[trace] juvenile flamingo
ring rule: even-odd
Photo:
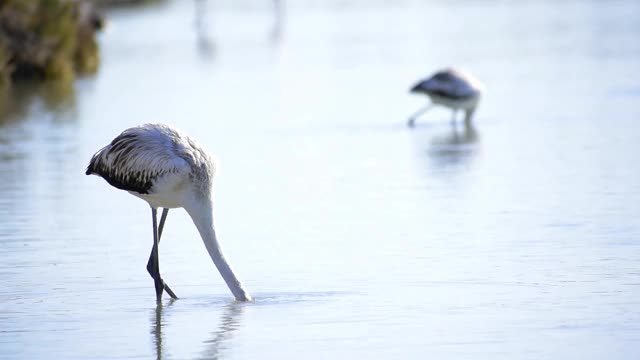
[[[158,250],[161,234],[170,208],[184,208],[191,217],[201,236],[209,255],[237,301],[251,301],[251,297],[247,292],[223,255],[214,230],[212,188],[215,166],[208,152],[194,140],[176,129],[163,124],[146,124],[125,130],[106,146],[93,155],[86,171],[87,175],[98,175],[114,187],[124,190],[146,201],[151,206],[154,241],[147,268],[154,281],[157,301],[160,301],[164,290],[173,298],[178,298],[160,276]],[[159,226],[157,222],[157,210],[160,206],[163,210]]]
[[[455,121],[455,117],[457,110],[465,110],[465,122],[468,126],[479,102],[483,89],[479,81],[470,75],[465,73],[457,69],[449,68],[437,72],[428,78],[417,83],[410,90],[411,93],[426,94],[432,102],[420,109],[409,118],[408,126],[413,127],[418,116],[430,109],[435,105],[441,105],[450,108],[453,112],[453,121]]]

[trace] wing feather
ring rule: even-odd
[[[479,96],[481,92],[481,88],[478,81],[473,78],[469,75],[454,69],[448,69],[438,72],[429,78],[419,82],[410,90],[413,92],[421,92],[430,95],[434,95],[459,100]]]
[[[172,138],[166,129],[158,126],[145,125],[125,130],[110,143],[93,155],[86,170],[87,175],[95,174],[103,178],[114,187],[124,190],[137,192],[143,194],[148,194],[153,185],[154,180],[165,175],[173,173],[188,172],[190,168],[188,163],[177,154],[178,138]]]

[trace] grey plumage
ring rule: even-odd
[[[154,181],[169,174],[182,174],[198,178],[206,183],[210,183],[213,176],[213,163],[208,154],[192,139],[175,129],[163,124],[148,124],[131,128],[124,131],[109,144],[97,152],[91,159],[86,171],[86,175],[97,174],[113,186],[117,188],[142,194],[149,194],[153,186]]]
[[[470,75],[456,69],[448,68],[437,72],[428,78],[420,81],[410,88],[410,92],[427,95],[431,101],[429,105],[420,109],[409,118],[408,126],[413,126],[417,117],[429,109],[434,105],[440,105],[450,108],[453,112],[454,120],[457,109],[465,111],[465,122],[469,124],[472,116],[478,104],[483,91],[483,88],[479,81]]]
[[[153,276],[157,302],[161,300],[164,290],[173,298],[178,298],[160,276],[158,250],[161,233],[170,208],[184,208],[192,219],[201,237],[210,256],[237,301],[250,301],[251,297],[247,292],[223,255],[214,228],[213,215],[212,184],[215,171],[214,164],[209,154],[193,139],[169,126],[161,124],[147,124],[125,130],[92,157],[86,170],[87,175],[97,174],[115,187],[126,191],[146,201],[151,206],[154,242],[147,266],[147,271]],[[157,208],[164,208],[159,225],[157,221]]]
[[[452,69],[447,69],[437,72],[430,77],[415,84],[410,91],[414,93],[423,93],[427,95],[435,95],[450,99],[459,100],[475,97],[480,95],[480,89],[469,76],[458,70]]]

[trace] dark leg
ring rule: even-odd
[[[158,241],[159,243],[163,230],[163,229],[166,219],[167,218],[169,209],[168,208],[164,208],[161,217],[159,225],[158,234]]]
[[[161,217],[158,232],[158,244],[159,244],[163,230],[164,225],[167,217],[169,209],[168,208],[164,208]],[[178,299],[178,298],[168,285],[163,280],[164,289],[171,297],[173,299]]]
[[[151,274],[154,280],[157,301],[160,302],[162,298],[163,288],[163,282],[160,275],[159,269],[158,246],[158,239],[157,216],[157,212],[156,208],[152,208],[152,216],[153,230],[154,242],[151,255],[153,259],[152,264]]]
[[[157,232],[157,243],[155,240],[155,230],[154,233],[154,247],[153,247],[148,261],[147,268],[148,271],[154,280],[156,280],[156,269],[158,269],[157,272],[158,278],[160,278],[159,273],[158,255],[157,254],[159,244],[163,230],[164,225],[168,214],[169,209],[165,208],[162,213],[159,226]],[[175,294],[165,282],[161,279],[164,290],[174,299],[178,299]],[[156,227],[155,223],[156,219],[155,208],[153,217],[154,221],[154,230]]]
[[[160,274],[159,265],[159,233],[157,225],[157,210],[154,208],[152,208],[152,216],[153,228],[154,242],[151,253],[150,259],[148,263],[147,268],[153,279],[156,291],[156,298],[158,302],[162,300],[162,294],[164,289],[167,288],[162,279]],[[168,291],[171,295],[175,296],[170,289]],[[165,213],[163,217],[166,218],[166,208]]]
[[[407,124],[409,127],[413,127],[415,125],[415,121],[417,117],[425,112],[430,109],[433,105],[434,104],[428,104],[428,105],[424,107],[419,109],[419,110],[409,117],[409,120]]]
[[[470,109],[465,111],[465,125],[466,127],[470,127],[471,125],[471,121],[475,108],[474,109]]]

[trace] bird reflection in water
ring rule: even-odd
[[[4,124],[28,118],[33,111],[38,111],[52,116],[55,121],[64,121],[75,119],[75,96],[73,82],[59,81],[40,82],[27,80],[13,85],[9,90],[0,93],[0,126]]]
[[[234,331],[238,329],[240,317],[244,307],[242,304],[232,303],[226,306],[223,311],[220,319],[218,329],[211,333],[209,340],[205,341],[205,348],[202,353],[201,359],[217,359],[225,348],[225,346],[231,338]]]
[[[158,302],[153,315],[152,319],[152,323],[151,332],[154,336],[153,341],[156,352],[156,359],[163,359],[163,337],[162,333],[163,317],[165,306],[162,302]],[[176,299],[170,299],[166,307],[172,306]]]
[[[208,339],[204,341],[204,348],[201,353],[197,358],[208,359],[218,359],[221,355],[232,335],[240,327],[240,318],[244,307],[240,304],[234,302],[226,305],[222,308],[218,328],[211,333]],[[151,328],[151,332],[156,353],[156,359],[161,360],[169,357],[165,350],[165,346],[167,339],[163,336],[162,328],[166,323],[164,318],[166,310],[170,309],[176,300],[171,298],[166,304],[162,303],[158,303],[152,315]]]
[[[431,139],[428,153],[437,165],[441,167],[448,166],[454,166],[464,164],[473,157],[477,150],[477,144],[479,140],[479,134],[472,124],[464,124],[462,130],[456,123],[452,124],[451,130],[448,134],[441,136],[437,136]]]

